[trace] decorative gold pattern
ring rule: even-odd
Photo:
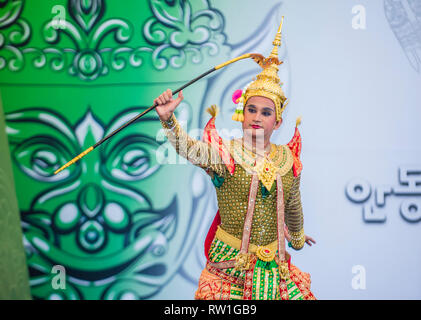
[[[250,269],[243,271],[234,271],[235,257],[238,253],[239,248],[234,248],[215,237],[210,248],[209,255],[209,260],[204,271],[209,271],[209,273],[202,274],[199,280],[199,287],[194,298],[199,299],[221,299],[222,289],[223,285],[231,285],[230,293],[227,298],[232,299],[286,299],[295,300],[303,298],[306,299],[315,299],[311,291],[311,279],[308,273],[303,272],[291,263],[285,264],[281,267],[281,271],[278,266],[266,269],[264,265],[257,266],[257,256],[252,254],[249,259],[250,265]],[[278,275],[282,273],[287,280],[283,280]],[[285,266],[290,270],[286,274]]]
[[[241,246],[241,239],[235,237],[227,232],[220,227],[219,225],[215,234],[215,238],[220,240],[221,241],[238,250],[240,250]],[[274,241],[266,245],[265,248],[267,248],[274,252],[275,251],[277,250],[278,244],[277,240]],[[259,246],[256,245],[251,243],[250,242],[248,252],[253,254],[256,253],[259,247]]]
[[[291,189],[289,197],[285,207],[286,216],[285,217],[285,221],[288,228],[288,231],[291,237],[291,244],[293,248],[297,250],[301,249],[304,245],[305,241],[305,236],[303,226],[304,223],[303,218],[303,212],[302,208],[300,191],[299,187],[300,185],[301,173],[294,180]]]
[[[304,246],[305,242],[305,238],[304,229],[302,229],[298,232],[289,232],[291,239],[291,244],[294,249],[300,249]]]
[[[281,118],[282,114],[287,104],[285,95],[281,87],[282,84],[278,76],[278,65],[282,63],[278,59],[278,48],[281,44],[281,34],[283,19],[273,42],[274,47],[269,57],[265,59],[259,64],[264,70],[258,75],[256,80],[249,85],[245,93],[244,100],[244,105],[246,104],[248,99],[253,96],[263,96],[272,100],[275,104],[276,118],[278,122]]]
[[[280,168],[275,166],[270,160],[266,159],[257,162],[255,168],[258,173],[258,175],[259,179],[266,188],[267,190],[271,190],[273,184],[276,177],[276,175]]]
[[[226,175],[227,171],[226,167],[217,150],[207,143],[202,141],[191,138],[180,125],[174,114],[173,114],[168,121],[160,121],[165,131],[166,135],[169,141],[173,146],[178,154],[188,160],[193,164],[207,170],[210,170],[222,177]]]
[[[260,260],[268,262],[274,260],[276,252],[277,251],[275,251],[268,247],[263,246],[259,246],[256,251],[256,254],[257,256]]]
[[[245,148],[241,139],[236,139],[232,140],[231,139],[230,152],[236,163],[240,164],[249,173],[256,172],[260,180],[267,190],[271,190],[273,183],[276,178],[276,174],[285,175],[291,168],[293,164],[293,156],[289,148],[285,145],[279,145],[271,144],[271,152],[269,156],[259,157],[255,154],[246,148]]]
[[[251,181],[251,178],[241,166],[237,166],[233,176],[227,176],[222,186],[216,189],[219,211],[221,218],[221,227],[229,233],[238,238],[242,238],[242,234],[245,217],[247,211],[248,193]],[[277,223],[276,210],[276,192],[271,192],[263,199],[262,193],[258,191],[255,201],[255,209],[251,231],[250,242],[259,245],[266,245],[277,239],[276,227]],[[284,194],[286,200],[289,196],[289,191],[294,179],[292,169],[282,177],[284,188]]]
[[[279,273],[282,280],[288,280],[290,276],[289,275],[288,263],[286,262],[280,262],[278,266],[279,270]]]
[[[178,153],[196,165],[206,170],[211,174],[216,174],[224,179],[222,185],[216,189],[219,211],[221,218],[221,227],[227,232],[237,238],[242,238],[245,219],[248,207],[248,199],[252,174],[255,170],[255,163],[257,156],[250,151],[244,148],[240,140],[233,140],[223,143],[236,162],[234,174],[230,175],[218,152],[207,143],[193,139],[183,130],[173,114],[170,121],[161,123],[166,130],[168,139]],[[292,166],[293,158],[290,149],[284,145],[273,145],[270,155],[265,157],[266,161],[271,161],[272,166],[269,170],[281,176],[285,209],[285,222],[290,232],[299,232],[303,226],[303,218],[299,188],[300,176],[294,177]],[[250,234],[250,243],[259,246],[265,246],[277,240],[277,192],[273,192],[269,187],[269,183],[260,175],[260,186],[264,186],[270,192],[264,197],[259,186],[258,188],[254,204],[254,211]],[[298,243],[294,242],[293,247],[297,248]]]
[[[249,270],[250,268],[250,256],[252,256],[248,253],[241,253],[241,252],[237,254],[235,258],[235,263],[234,270],[238,271],[242,271]]]

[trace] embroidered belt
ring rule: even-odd
[[[235,268],[235,270],[245,271],[249,270],[253,267],[255,259],[253,259],[252,254],[264,261],[271,261],[275,259],[278,265],[280,275],[282,280],[289,279],[289,273],[287,260],[290,258],[285,249],[284,220],[284,202],[282,181],[279,172],[276,177],[277,183],[277,235],[278,241],[275,241],[265,246],[258,246],[249,243],[251,232],[252,221],[259,180],[257,174],[253,174],[251,180],[247,213],[244,224],[242,239],[241,241],[218,227],[215,237],[240,251],[233,260],[217,262],[208,262],[208,266],[220,269]],[[279,260],[276,256],[276,249],[278,249]]]
[[[277,257],[275,255],[278,245],[278,241],[276,240],[264,246],[260,246],[250,243],[249,246],[248,253],[252,254],[256,254],[258,258],[264,261],[270,261],[274,259],[278,261]],[[223,230],[219,225],[215,234],[215,238],[219,240],[233,248],[239,250],[241,249],[241,239],[240,239]],[[290,254],[286,251],[285,253],[287,262],[290,258]],[[210,262],[210,265],[218,266],[218,263]],[[220,263],[232,261],[236,260],[229,260],[227,261],[218,262]],[[234,265],[231,266],[234,267]]]
[[[217,239],[238,250],[242,249],[241,248],[241,239],[238,238],[232,235],[221,228],[221,226],[218,226],[215,236]],[[266,247],[274,251],[276,251],[278,242],[276,240],[272,242],[262,247]],[[259,246],[251,243],[249,246],[248,252],[251,253],[256,253],[257,249],[262,246]]]

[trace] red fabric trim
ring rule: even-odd
[[[226,166],[231,175],[233,175],[235,170],[235,163],[232,157],[223,145],[223,142],[216,129],[215,124],[215,117],[212,117],[208,122],[205,127],[202,140],[208,143],[217,150],[222,160]]]
[[[301,146],[301,136],[299,131],[297,127],[296,126],[294,135],[291,140],[287,145],[290,149],[292,153],[294,161],[293,162],[293,172],[295,177],[299,175],[301,173],[302,169],[302,164],[300,160]]]
[[[287,288],[286,281],[281,279],[280,278],[279,284],[279,288],[280,296],[281,300],[289,300],[289,296]]]
[[[255,267],[257,260],[256,256],[253,255],[251,258],[250,265],[250,269],[246,271],[245,278],[245,280],[243,290],[243,300],[252,300],[253,292],[253,276]]]
[[[219,214],[219,210],[218,210],[214,219],[211,225],[205,240],[204,246],[205,256],[208,262],[209,262],[209,251],[211,244],[213,241],[214,240],[217,228],[221,223],[221,219]]]
[[[298,268],[294,265],[293,267],[290,274],[291,278],[292,281],[296,284],[299,289],[305,300],[316,300],[316,299],[311,290],[311,284],[310,275],[307,273],[303,272]]]
[[[223,280],[222,283],[221,293],[220,300],[230,300],[231,287],[231,283]]]
[[[236,284],[240,286],[244,285],[244,279],[243,279],[239,277],[237,278],[228,274],[224,272],[220,269],[216,267],[214,267],[208,263],[206,266],[206,269],[211,273],[228,282]]]

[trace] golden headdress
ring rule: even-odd
[[[238,90],[233,94],[233,102],[239,104],[232,119],[236,121],[244,121],[243,108],[249,98],[253,96],[262,96],[270,99],[275,103],[276,119],[278,122],[288,102],[281,87],[281,83],[278,74],[278,65],[284,63],[278,59],[278,48],[281,44],[281,33],[284,16],[282,17],[282,21],[272,44],[274,47],[270,55],[266,58],[260,55],[255,55],[254,60],[264,69],[256,78],[256,79],[247,86],[244,91]]]

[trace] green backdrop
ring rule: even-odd
[[[0,2],[0,84],[19,208],[32,296],[37,299],[153,299],[182,268],[182,276],[194,286],[198,274],[199,262],[187,263],[194,246],[200,247],[207,225],[215,212],[209,205],[209,186],[193,184],[195,171],[191,165],[164,165],[157,162],[156,154],[174,152],[160,133],[160,124],[155,112],[123,131],[77,163],[57,175],[52,175],[55,170],[120,125],[149,106],[157,95],[167,88],[175,89],[199,74],[257,44],[250,44],[246,35],[258,22],[237,21],[246,31],[233,27],[231,45],[226,34],[227,23],[233,23],[240,2],[169,0],[115,1],[93,0],[6,0]],[[210,97],[217,103],[231,98],[227,91],[242,87],[258,67],[253,65],[254,69],[244,70],[244,65],[233,66],[218,82],[213,78],[203,79],[186,90],[185,99],[177,111],[177,117],[191,128],[201,128],[208,118],[203,111]],[[267,52],[280,19],[274,18],[273,28],[261,30],[261,36],[254,39],[267,45]],[[221,124],[232,116],[233,106],[220,115]],[[58,276],[63,276],[65,287],[54,287]],[[267,12],[274,3],[258,5]],[[207,209],[212,213],[206,218],[203,214]],[[252,12],[256,4],[246,10]]]
[[[76,165],[54,177],[53,171],[122,123],[149,106],[154,97],[167,87],[174,88],[189,80],[192,74],[197,74],[227,58],[222,15],[205,1],[3,1],[0,7],[1,50],[0,54],[1,84],[18,199],[24,231],[32,294],[36,298],[91,299],[149,298],[163,286],[179,267],[194,237],[194,232],[185,237],[187,226],[195,227],[190,214],[192,202],[188,197],[181,201],[181,190],[168,181],[180,181],[189,175],[190,167],[180,165],[178,171],[157,164],[155,153],[164,141],[155,139],[160,125],[155,113],[151,113],[142,121],[126,130]],[[65,267],[66,290],[55,290],[52,285],[55,274],[52,269],[56,265]],[[194,86],[196,94],[185,100],[183,108],[188,111],[192,105],[198,105],[205,85],[203,80]],[[191,125],[195,125],[190,112],[185,113]],[[164,183],[166,194],[159,193]]]

